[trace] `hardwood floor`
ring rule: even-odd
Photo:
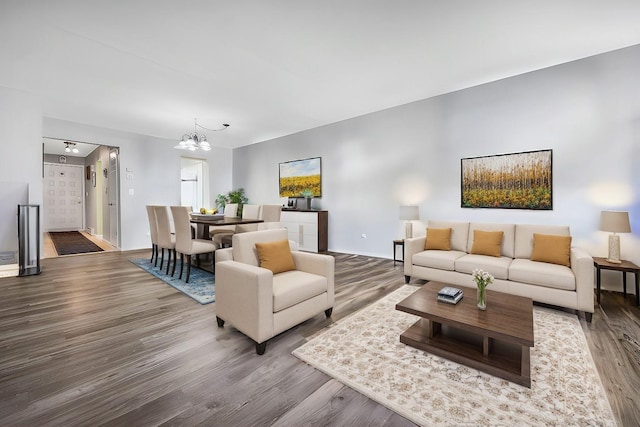
[[[336,253],[336,305],[331,320],[320,315],[270,340],[264,356],[257,356],[252,342],[229,325],[218,329],[215,318],[215,304],[202,306],[130,263],[128,259],[148,256],[149,251],[115,252],[43,259],[41,276],[0,279],[0,421],[3,426],[70,425],[186,425],[255,426],[330,425],[414,425],[400,416],[298,360],[290,353],[318,330],[366,306],[403,285],[402,265],[393,266],[392,260]],[[640,311],[629,296],[625,302],[620,293],[604,292],[591,324],[580,319],[619,425],[640,425],[637,391],[640,387]]]

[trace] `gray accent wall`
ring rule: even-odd
[[[491,222],[562,224],[570,226],[575,242],[594,255],[607,256],[607,234],[598,231],[600,211],[606,209],[630,210],[633,234],[622,235],[622,256],[640,263],[640,175],[637,171],[640,158],[640,45],[592,57],[404,105],[234,150],[233,187],[245,187],[252,203],[284,203],[278,196],[278,162],[322,156],[323,198],[314,201],[315,207],[329,210],[329,250],[392,258],[392,240],[403,235],[403,224],[398,218],[399,205],[419,204],[422,223],[415,223],[418,234],[424,234],[424,221],[431,218]],[[460,208],[460,158],[535,150],[553,149],[553,211]]]

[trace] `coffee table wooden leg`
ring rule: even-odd
[[[493,339],[489,337],[485,336],[483,338],[483,355],[488,357],[492,350],[493,343]]]
[[[525,378],[530,379],[530,347],[526,346],[522,346],[521,359],[521,376]]]
[[[428,335],[429,338],[433,338],[441,333],[441,323],[435,322],[431,320],[429,320]]]

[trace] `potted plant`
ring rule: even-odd
[[[306,204],[306,209],[310,209],[311,207],[311,198],[313,197],[313,193],[312,190],[308,189],[305,189],[301,191],[301,197],[305,198]]]
[[[217,208],[223,208],[229,203],[234,203],[238,204],[237,216],[242,216],[242,210],[243,204],[248,203],[248,199],[243,188],[238,188],[240,189],[230,191],[226,194],[218,194],[215,201]]]

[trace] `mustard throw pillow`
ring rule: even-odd
[[[295,270],[295,266],[288,240],[283,240],[279,241],[262,243],[256,243],[256,247],[261,267],[271,270],[275,274],[291,270]]]
[[[533,247],[531,257],[531,261],[537,261],[557,264],[570,267],[570,252],[572,236],[549,235],[533,233]]]
[[[451,241],[451,228],[427,228],[427,232],[425,244],[425,250],[444,250],[448,251],[451,250],[450,239]]]
[[[486,255],[496,257],[501,257],[501,247],[504,233],[501,231],[490,231],[474,230],[474,239],[471,251],[472,254]]]

